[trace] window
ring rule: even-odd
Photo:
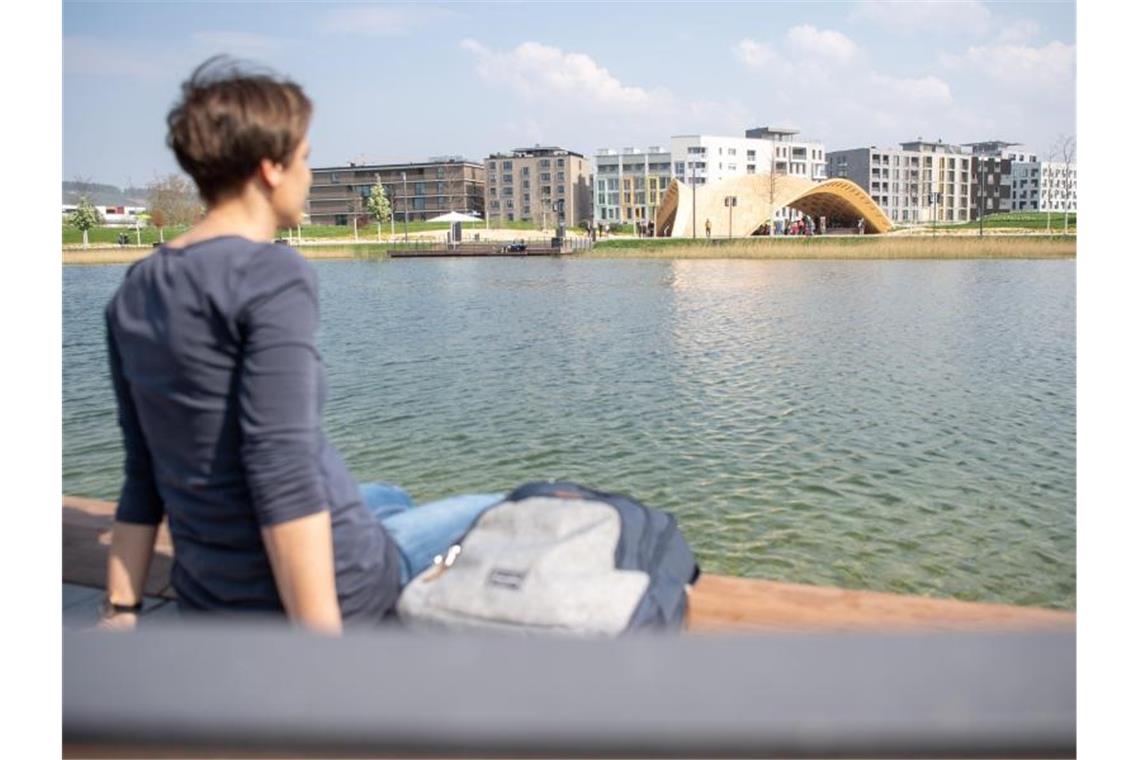
[[[443,194],[445,191],[444,187],[446,183],[442,182],[436,182],[436,192],[439,194]]]
[[[563,168],[565,164],[565,160],[563,158],[559,158],[558,160],[557,158],[557,167],[559,168]]]
[[[748,150],[746,155],[747,159],[751,160],[755,160],[756,156],[756,151],[754,150]]]
[[[418,182],[414,184],[414,194],[418,196],[425,194],[425,182]]]
[[[494,161],[489,161],[487,165],[487,169],[492,172],[495,170],[496,166],[496,162]]]
[[[521,174],[524,178],[525,177],[529,176],[529,167],[525,166],[521,168]]]
[[[505,171],[509,171],[513,169],[513,161],[502,161],[502,169],[505,173]]]
[[[502,178],[502,182],[504,185],[513,183],[513,175],[509,174],[504,174]]]
[[[727,154],[730,156],[735,156],[736,154],[736,149],[734,148],[729,148]]]
[[[422,210],[426,208],[426,199],[422,197],[417,197],[413,199],[413,209],[418,210]]]
[[[443,167],[437,167],[436,170],[436,174],[437,178],[441,178],[444,177],[444,171]]]
[[[339,184],[340,181],[339,174],[333,171],[330,175],[329,180],[331,184]]]
[[[565,180],[565,173],[563,172],[557,172],[557,180],[561,182]]]
[[[539,167],[541,168],[548,169],[550,166],[550,159],[541,159],[539,162]]]

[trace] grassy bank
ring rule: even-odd
[[[1003,230],[1020,229],[1031,231],[1045,231],[1049,230],[1060,235],[1065,230],[1064,212],[1054,212],[1050,215],[1044,212],[1006,212],[986,215],[982,221],[983,229]],[[938,230],[978,230],[978,221],[937,225]],[[1070,212],[1068,220],[1068,234],[1075,234],[1078,214]]]
[[[611,239],[600,241],[592,251],[573,254],[577,257],[597,258],[754,259],[1055,259],[1074,258],[1077,243],[1073,236],[1005,235],[988,237],[948,236],[848,236],[801,238],[754,238],[731,240],[695,241],[688,239]],[[397,242],[301,246],[300,252],[309,259],[384,259],[388,250],[405,248],[404,243]],[[63,264],[100,264],[129,263],[149,255],[153,249],[149,247],[71,249],[62,251]]]
[[[301,228],[302,237],[306,239],[355,241],[358,237],[360,241],[376,241],[377,229],[375,222],[365,225],[359,225],[356,237],[351,225],[306,225]],[[96,227],[88,231],[89,245],[116,245],[120,234],[128,234],[129,245],[137,245],[141,236],[141,245],[148,246],[160,241],[159,229],[152,227],[142,227],[137,234],[134,227]],[[446,223],[410,222],[406,225],[408,234],[445,231],[451,226]],[[66,225],[62,227],[62,243],[66,246],[81,246],[83,239],[82,231]],[[523,231],[540,229],[536,223],[527,221],[496,222],[496,228]],[[162,238],[168,242],[186,230],[186,226],[170,226],[163,229]],[[463,229],[478,232],[487,226],[484,222],[463,223]],[[403,237],[405,229],[403,223],[396,221],[395,228],[395,238]],[[383,224],[383,233],[385,240],[392,238],[392,225]],[[289,230],[278,230],[277,237],[287,240],[290,236]]]
[[[694,241],[690,239],[635,239],[599,241],[595,248],[583,255],[593,258],[660,258],[713,259],[736,258],[763,259],[961,259],[979,258],[994,259],[1044,259],[1073,258],[1076,252],[1076,241],[1073,236],[1008,235],[999,237],[929,236],[873,236],[753,238],[734,240]]]

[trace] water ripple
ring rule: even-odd
[[[445,261],[317,262],[322,298],[321,352],[330,379],[325,428],[359,478],[401,482],[419,501],[467,490],[501,490],[534,478],[564,477],[633,495],[676,514],[707,571],[792,581],[1068,608],[1075,606],[1075,351],[1073,262]],[[102,310],[125,267],[64,269],[64,489],[71,493],[114,499],[118,492],[121,458],[103,342]]]

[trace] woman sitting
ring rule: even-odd
[[[182,98],[168,115],[168,143],[182,168],[192,177],[207,208],[201,222],[132,266],[105,311],[109,357],[125,451],[125,480],[116,514],[108,566],[105,626],[124,629],[135,624],[158,525],[166,516],[176,555],[171,578],[182,611],[283,614],[308,628],[335,633],[348,623],[378,623],[392,610],[401,587],[456,540],[499,494],[466,495],[415,508],[402,490],[382,483],[359,487],[321,429],[326,380],[315,340],[318,322],[318,288],[314,269],[293,248],[273,243],[276,231],[300,224],[311,181],[307,132],[313,107],[299,85],[267,74],[245,74],[227,60],[214,58],[201,65],[182,87]]]

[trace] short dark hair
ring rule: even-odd
[[[287,165],[307,131],[312,112],[312,104],[299,85],[266,71],[255,73],[243,71],[245,65],[226,56],[215,56],[202,63],[182,85],[181,99],[167,115],[167,144],[173,151],[180,165],[194,180],[203,199],[211,204],[228,192],[239,188],[255,172],[263,157]]]

